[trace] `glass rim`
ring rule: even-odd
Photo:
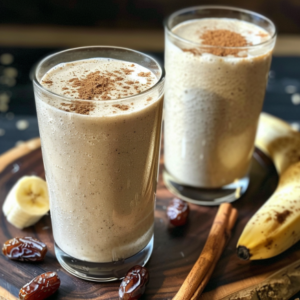
[[[45,92],[57,98],[61,98],[65,101],[72,101],[70,102],[79,101],[83,101],[93,103],[104,103],[102,104],[120,102],[124,100],[129,100],[140,96],[144,94],[145,95],[150,92],[157,87],[164,81],[165,77],[165,72],[164,68],[160,65],[156,59],[149,55],[139,51],[128,48],[115,46],[109,46],[106,45],[102,46],[86,46],[80,47],[70,48],[50,54],[43,58],[37,63],[34,71],[33,82],[37,87],[41,89]],[[108,100],[100,100],[80,99],[69,97],[64,95],[58,94],[52,91],[41,85],[37,77],[37,72],[39,68],[44,62],[53,57],[62,53],[71,52],[75,50],[81,50],[90,49],[93,48],[97,48],[101,49],[103,48],[110,49],[108,48],[115,49],[126,50],[147,57],[156,63],[161,73],[159,78],[157,82],[151,87],[140,93],[129,96],[116,99]]]
[[[178,10],[174,12],[168,16],[164,19],[164,27],[170,35],[179,40],[186,43],[199,47],[203,48],[218,49],[238,49],[242,50],[249,49],[253,49],[269,43],[275,39],[277,35],[276,25],[268,18],[261,14],[251,11],[252,10],[243,9],[231,6],[217,5],[201,5],[199,6],[194,6]],[[250,15],[254,15],[266,21],[271,25],[274,30],[274,32],[270,38],[258,44],[240,47],[229,47],[219,46],[205,45],[191,41],[181,37],[173,32],[168,23],[174,17],[187,12],[194,10],[205,10],[208,9],[218,9],[226,11],[232,10],[231,11],[247,13],[246,14]]]

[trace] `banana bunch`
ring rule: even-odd
[[[34,224],[44,215],[49,211],[49,199],[47,186],[46,182],[42,179],[38,177],[34,176],[25,176],[18,180],[10,191],[5,200],[3,206],[3,212],[7,219],[7,221],[14,225],[16,227],[22,229],[30,226]]]
[[[280,177],[278,186],[274,193],[249,221],[246,226],[237,244],[237,254],[241,259],[250,260],[266,259],[278,255],[300,240],[300,133],[293,130],[291,126],[281,120],[267,114],[261,113],[256,141],[256,146],[272,158],[278,173]]]

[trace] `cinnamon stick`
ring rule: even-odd
[[[231,236],[231,232],[236,222],[238,215],[237,209],[233,208],[230,215],[228,224],[226,230],[226,235],[223,236],[222,239],[218,253],[211,267],[206,275],[202,281],[194,294],[191,299],[192,300],[198,300],[204,289],[209,281],[214,270],[222,254],[225,247]]]
[[[236,222],[238,216],[238,212],[237,209],[233,208],[232,209],[229,219],[229,222],[227,228],[227,239],[229,240],[231,236],[231,232]]]
[[[220,251],[220,248],[224,248],[226,239],[227,231],[229,220],[231,214],[232,208],[231,204],[227,203],[220,204],[220,206],[214,221],[207,240],[205,244],[201,254],[181,287],[178,292],[172,300],[190,300],[193,296],[201,283],[205,278],[210,271],[211,267],[213,266]]]

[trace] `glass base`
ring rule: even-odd
[[[122,279],[126,274],[130,268],[136,265],[144,266],[149,260],[153,250],[154,237],[152,237],[150,241],[145,248],[136,254],[130,257],[123,260],[113,262],[105,263],[96,263],[79,260],[74,258],[67,254],[59,248],[55,242],[55,253],[58,261],[64,269],[73,275],[81,279],[97,282],[106,282],[118,280]]]
[[[183,200],[196,204],[206,206],[215,206],[225,202],[233,202],[239,199],[246,191],[249,185],[249,176],[247,175],[231,184],[224,186],[221,188],[212,189],[204,188],[197,188],[189,186],[184,185],[180,183],[164,168],[163,175],[163,179],[166,186],[173,194]]]

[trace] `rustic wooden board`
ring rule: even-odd
[[[171,299],[177,291],[201,252],[217,209],[216,207],[202,207],[190,204],[191,212],[188,224],[181,228],[171,228],[168,224],[165,214],[166,205],[173,196],[164,186],[160,175],[157,196],[157,205],[155,223],[155,245],[152,257],[147,265],[150,275],[150,281],[145,294],[142,299]],[[0,219],[0,244],[13,237],[20,236],[33,236],[47,244],[49,250],[43,263],[32,264],[10,261],[0,254],[0,299],[16,299],[20,288],[34,277],[46,271],[57,271],[62,281],[59,291],[49,299],[62,299],[66,300],[77,299],[118,299],[118,292],[119,282],[109,283],[94,283],[84,281],[70,275],[59,266],[54,254],[53,241],[50,216],[46,216],[36,225],[22,231],[15,228],[7,222],[1,210]],[[276,270],[300,258],[300,242],[281,255],[273,259],[248,263],[244,263],[237,259],[235,253],[235,245],[245,224],[253,214],[271,194],[276,187],[278,179],[275,169],[269,159],[258,150],[256,150],[251,169],[251,184],[246,194],[238,201],[233,204],[239,210],[239,218],[228,246],[224,252],[210,281],[205,291],[209,292],[220,286],[242,280],[246,280],[253,278],[259,278],[262,274]],[[43,177],[44,173],[40,148],[36,149],[8,165],[0,174],[0,206],[1,206],[9,190],[19,177],[25,175],[35,174]],[[161,170],[163,163],[163,156],[161,162]]]

